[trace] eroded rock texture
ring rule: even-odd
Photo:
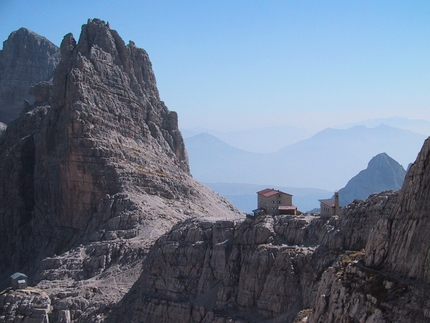
[[[18,117],[24,105],[24,100],[33,101],[33,97],[28,92],[30,87],[42,81],[50,81],[58,64],[60,57],[59,48],[43,37],[25,28],[21,28],[11,34],[7,40],[3,42],[3,50],[0,51],[0,122],[7,124]]]
[[[416,279],[430,284],[430,251],[429,247],[430,209],[430,140],[427,139],[415,162],[411,165],[399,194],[399,200],[391,214],[378,222],[366,247],[366,265],[388,271],[405,278]]]
[[[198,215],[227,217],[240,215],[227,201],[192,179],[189,170],[187,155],[178,125],[177,113],[168,110],[159,97],[155,79],[147,53],[133,44],[126,45],[116,32],[101,20],[93,19],[83,26],[78,43],[71,34],[65,36],[61,45],[61,60],[54,74],[53,84],[40,83],[30,89],[35,98],[34,104],[26,106],[24,115],[11,123],[0,138],[0,241],[0,269],[4,271],[33,266],[47,256],[58,255],[81,243],[139,238],[142,243],[153,241],[180,219]]]
[[[395,202],[396,194],[392,192],[372,195],[368,201],[357,201],[349,206],[341,218],[333,217],[329,221],[311,216],[282,216],[249,218],[242,222],[193,220],[177,225],[167,234],[160,238],[151,249],[143,265],[141,277],[119,305],[117,311],[107,320],[113,322],[124,316],[131,322],[292,322],[306,311],[306,318],[316,305],[316,297],[321,279],[325,271],[338,261],[348,249],[363,249],[373,224],[387,214]]]
[[[41,290],[17,290],[19,291],[10,290],[0,295],[0,322],[20,322],[49,323],[49,314],[51,311],[51,301],[47,294]],[[65,323],[67,321],[61,321]]]

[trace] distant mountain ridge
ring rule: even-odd
[[[186,147],[188,152],[191,172],[195,178],[203,182],[210,183],[224,182],[229,183],[242,183],[263,184],[270,183],[277,186],[300,187],[309,187],[333,191],[343,187],[353,177],[360,171],[365,168],[371,158],[380,153],[386,153],[405,167],[414,160],[426,136],[413,132],[384,125],[373,128],[368,128],[364,126],[357,126],[344,130],[328,128],[316,134],[310,138],[285,147],[277,152],[268,154],[252,153],[232,147],[219,139],[209,134],[200,135],[185,139]],[[267,145],[274,141],[283,139],[267,136]]]
[[[271,127],[267,127],[244,130],[227,132],[218,131],[212,129],[200,128],[181,130],[184,138],[192,137],[201,133],[209,134],[218,138],[233,147],[251,152],[260,153],[273,153],[286,146],[300,141],[310,137],[312,135],[307,131],[299,127],[287,126],[275,126]],[[278,138],[283,140],[271,141],[269,146],[268,143],[268,134],[272,138]]]
[[[418,119],[410,119],[403,117],[397,116],[386,118],[379,118],[364,120],[360,122],[356,123],[351,123],[340,125],[333,128],[340,129],[346,129],[350,128],[354,126],[360,125],[368,127],[375,127],[381,125],[385,125],[393,127],[411,131],[429,136],[430,134],[430,122],[426,120]]]
[[[339,190],[339,193],[341,205],[345,206],[350,203],[355,199],[366,199],[371,193],[378,193],[387,190],[397,190],[401,188],[406,172],[404,168],[397,162],[385,153],[382,153],[377,155],[370,160],[367,168],[359,173],[350,180],[345,187]]]

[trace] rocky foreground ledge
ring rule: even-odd
[[[32,322],[218,322],[307,322],[311,323],[336,322],[428,322],[430,317],[429,286],[422,281],[398,275],[381,267],[367,266],[365,246],[372,242],[372,233],[381,221],[387,221],[398,203],[399,192],[384,192],[372,195],[365,201],[355,201],[346,208],[342,216],[325,219],[310,215],[296,216],[266,216],[236,220],[222,220],[211,218],[191,218],[176,225],[140,256],[123,250],[137,250],[115,242],[109,249],[94,249],[94,244],[77,248],[66,254],[45,259],[37,275],[40,280],[37,286],[39,295],[44,295],[44,304],[49,304],[49,310],[43,318],[32,317]],[[21,291],[9,291],[0,297],[0,316],[7,322],[21,322],[23,309],[34,316],[30,310],[36,302],[11,295],[20,295]],[[123,243],[138,243],[135,238]],[[135,282],[130,289],[130,276]],[[27,290],[25,298],[32,297]]]
[[[151,249],[143,264],[142,275],[106,321],[113,322],[124,316],[130,322],[290,322],[301,319],[311,319],[315,309],[320,307],[320,285],[330,273],[344,270],[344,264],[355,267],[364,254],[363,248],[372,228],[377,221],[389,213],[398,196],[393,191],[371,196],[368,201],[357,201],[349,206],[342,217],[334,217],[327,221],[316,216],[266,216],[246,219],[242,221],[210,221],[199,219],[191,219],[177,225],[167,234],[161,237]]]

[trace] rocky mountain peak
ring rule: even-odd
[[[32,101],[32,97],[28,92],[30,87],[42,81],[50,81],[53,76],[54,70],[58,63],[60,58],[59,48],[45,38],[25,28],[21,28],[11,33],[7,40],[3,42],[3,48],[0,52],[0,121],[7,124],[19,116],[19,114],[23,107],[25,100]]]
[[[385,153],[380,153],[370,160],[366,169],[360,172],[349,181],[345,187],[339,190],[340,202],[344,207],[356,199],[366,199],[371,194],[388,190],[398,190],[402,185],[406,172],[400,164]]]
[[[397,168],[398,168],[399,164],[387,154],[385,153],[381,153],[375,156],[369,161],[367,169],[371,170],[378,169],[386,165],[393,166]]]
[[[160,101],[153,71],[147,53],[130,42],[127,47],[117,33],[101,20],[93,19],[84,25],[78,43],[70,33],[64,37],[61,46],[61,59],[55,71],[52,84],[40,83],[30,89],[35,98],[34,103],[26,105],[23,115],[8,125],[0,140],[0,242],[4,247],[0,253],[0,258],[5,260],[0,266],[1,270],[37,264],[38,259],[60,253],[79,243],[120,239],[138,239],[141,245],[153,240],[179,220],[198,215],[215,216],[238,216],[238,212],[225,200],[190,177],[187,153],[178,125],[178,116]]]
[[[152,96],[159,101],[159,95],[154,74],[150,60],[146,51],[135,46],[134,42],[130,42],[127,46],[116,31],[110,28],[109,24],[99,19],[89,19],[87,24],[83,25],[79,40],[77,44],[76,51],[90,60],[99,56],[100,50],[109,56],[103,59],[109,59],[111,63],[121,68],[130,78],[131,83],[137,82],[141,88],[132,87],[136,95],[141,96],[145,93],[147,95]],[[68,47],[68,40],[65,45],[61,44],[64,50],[64,46]]]

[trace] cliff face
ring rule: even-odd
[[[430,283],[430,261],[428,243],[428,229],[430,225],[429,213],[430,209],[430,192],[429,188],[430,178],[430,140],[427,139],[415,162],[411,165],[399,194],[399,200],[393,212],[387,217],[381,220],[374,229],[366,248],[366,265],[380,268],[406,278],[415,279]]]
[[[381,153],[372,158],[369,162],[367,168],[352,178],[345,187],[339,190],[340,204],[345,206],[352,202],[355,199],[366,199],[370,194],[390,190],[398,190],[401,188],[406,172],[402,166],[385,153]]]
[[[344,208],[342,216],[332,218],[327,222],[317,217],[300,217],[282,216],[248,219],[241,223],[209,222],[188,222],[176,226],[167,234],[158,240],[143,263],[143,273],[129,293],[124,298],[110,318],[113,322],[119,315],[126,316],[132,322],[158,321],[163,322],[286,322],[349,322],[353,321],[370,323],[383,322],[427,322],[430,317],[429,291],[427,285],[429,274],[425,273],[427,252],[424,236],[427,225],[417,230],[416,215],[399,211],[406,209],[411,212],[423,213],[427,204],[426,187],[428,147],[428,141],[409,172],[402,190],[398,192],[390,191],[371,195],[366,201],[356,201]],[[388,248],[388,255],[379,263],[373,262],[384,248]],[[415,241],[415,246],[406,247],[409,239]],[[411,200],[411,187],[415,196]],[[390,259],[390,250],[393,255],[394,261]]]
[[[60,253],[82,241],[140,237],[147,241],[152,241],[179,220],[194,215],[230,216],[239,214],[227,202],[190,177],[187,155],[178,126],[177,114],[169,110],[159,98],[154,76],[147,53],[133,44],[125,45],[119,35],[101,20],[94,19],[83,26],[80,38],[77,43],[71,34],[65,36],[61,45],[61,59],[54,75],[53,84],[41,83],[30,89],[36,101],[27,107],[23,116],[12,122],[0,138],[0,242],[3,247],[0,253],[0,270],[18,269],[25,265],[32,265],[34,260]]]
[[[55,68],[58,64],[60,57],[59,48],[43,37],[25,28],[21,28],[11,34],[7,40],[3,42],[3,50],[0,51],[0,122],[7,124],[19,116],[20,112],[23,108],[24,100],[32,101],[33,97],[28,92],[30,87],[42,81],[48,81],[52,79]]]
[[[309,318],[309,322],[314,323],[321,322],[348,322],[355,320],[366,322],[404,322],[409,323],[428,322],[430,318],[430,293],[428,287],[430,280],[430,264],[428,254],[429,200],[430,166],[429,150],[430,142],[427,138],[420,153],[406,175],[402,188],[397,193],[397,200],[389,212],[380,217],[373,227],[367,240],[365,251],[355,259],[345,257],[323,274],[317,295],[315,309]]]
[[[342,218],[333,217],[329,221],[311,216],[285,216],[248,218],[239,222],[227,221],[189,220],[176,226],[156,242],[143,263],[142,274],[130,291],[118,305],[108,322],[116,322],[120,317],[132,322],[291,322],[301,317],[307,317],[319,302],[316,296],[323,274],[348,250],[359,250],[364,248],[373,224],[390,212],[396,200],[396,193],[390,192],[371,196],[370,200],[353,203],[345,210]]]

